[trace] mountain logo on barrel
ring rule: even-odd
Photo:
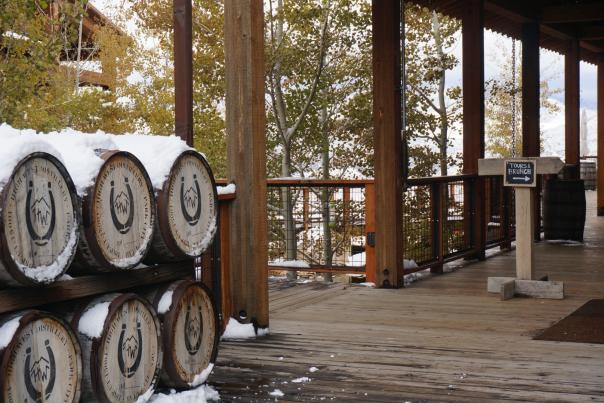
[[[186,348],[190,355],[195,355],[198,351],[201,345],[202,339],[202,315],[200,306],[195,309],[189,302],[187,309],[184,326],[185,326],[184,333]],[[193,315],[191,311],[195,311]]]
[[[38,198],[31,180],[30,182],[26,200],[25,211],[26,223],[29,234],[37,246],[43,246],[48,243],[54,231],[56,218],[55,211],[55,202],[50,182],[47,183],[48,188],[47,192]]]
[[[201,194],[200,187],[197,179],[197,175],[193,174],[193,179],[194,187],[192,184],[185,192],[185,178],[181,176],[181,186],[180,190],[181,208],[182,213],[186,221],[192,226],[196,225],[201,215],[201,202],[200,198]],[[193,214],[188,213],[193,209]]]
[[[34,402],[38,402],[47,401],[52,393],[55,384],[56,374],[56,367],[54,354],[50,346],[49,340],[45,340],[45,344],[47,357],[41,357],[32,363],[32,350],[29,346],[26,350],[26,359],[24,367],[24,379],[28,394]],[[38,385],[42,386],[42,390],[38,390]]]
[[[137,334],[126,337],[126,324],[122,324],[122,328],[119,339],[118,358],[118,362],[121,373],[127,378],[131,377],[135,374],[139,367],[141,362],[143,349],[142,342],[142,334],[140,322],[137,322]],[[125,357],[127,358],[128,363],[132,363],[131,365],[127,365]]]
[[[133,198],[133,193],[127,178],[125,176],[124,181],[126,191],[122,190],[116,195],[115,182],[111,180],[110,203],[110,211],[113,223],[116,229],[122,234],[128,233],[131,228],[134,219]]]

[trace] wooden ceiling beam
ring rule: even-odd
[[[604,4],[600,3],[591,3],[587,4],[582,4],[564,5],[543,7],[541,15],[541,23],[568,23],[594,21],[604,21]]]
[[[579,36],[580,40],[600,40],[604,39],[604,25],[595,25],[591,26],[586,26],[581,29]]]

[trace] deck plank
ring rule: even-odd
[[[591,298],[604,298],[604,218],[595,217],[595,192],[588,192],[588,226],[585,234],[586,244],[579,246],[554,245],[543,242],[536,246],[536,276],[549,275],[549,280],[565,282],[566,299],[548,300],[522,298],[500,301],[499,295],[486,293],[487,277],[514,275],[514,252],[504,253],[482,262],[471,263],[454,272],[428,278],[400,290],[379,290],[362,287],[322,286],[304,284],[290,287],[270,286],[271,336],[251,341],[231,341],[221,343],[218,363],[210,381],[225,401],[275,401],[268,393],[278,388],[286,394],[280,401],[357,401],[368,402],[437,401],[482,402],[486,401],[587,402],[604,401],[604,345],[531,340],[532,336],[566,316]],[[311,382],[295,384],[292,380],[304,376],[311,378]],[[315,372],[308,371],[311,365],[320,369]]]

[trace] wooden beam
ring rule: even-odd
[[[565,56],[565,162],[571,166],[568,172],[570,178],[579,179],[580,149],[580,72],[579,44],[577,40],[570,40],[568,50]]]
[[[539,124],[540,114],[540,76],[539,71],[540,67],[539,54],[539,24],[535,22],[523,24],[522,31],[522,156],[527,157],[538,157],[540,154],[540,128]]]
[[[533,240],[535,221],[533,216],[535,208],[535,188],[515,188],[516,233],[516,275],[517,279],[532,280],[535,278],[534,263],[534,244]]]
[[[229,210],[229,227],[230,235],[229,260],[232,285],[232,315],[240,320],[255,323],[260,327],[267,327],[269,323],[268,311],[267,244],[265,113],[264,90],[264,13],[262,0],[226,0],[224,4],[225,16],[226,108],[226,128],[228,136],[228,179],[237,185],[237,195]]]
[[[175,96],[175,134],[183,139],[189,146],[193,146],[193,83],[192,60],[192,9],[191,0],[174,0],[173,4],[174,32],[174,74]]]
[[[597,212],[598,216],[604,216],[604,58],[601,58],[597,68],[597,187]]]
[[[539,25],[536,20],[522,25],[522,141],[522,157],[538,157],[540,154],[540,63],[539,52],[540,30]],[[540,203],[538,199],[534,204],[535,211],[533,215],[535,222],[533,225],[535,239],[539,241],[541,237],[540,226]]]
[[[381,287],[397,287],[402,284],[403,274],[402,179],[401,103],[400,80],[400,32],[401,12],[399,0],[372,0],[373,53],[373,111],[375,163],[376,259],[376,286]]]
[[[576,22],[599,21],[604,20],[604,4],[595,2],[593,3],[575,4],[551,6],[543,7],[541,15],[541,21],[544,23],[569,23]]]
[[[583,27],[582,26],[579,36],[581,40],[604,40],[604,25],[588,25]]]
[[[484,157],[484,31],[484,0],[469,0],[465,6],[462,24],[462,41],[463,55],[462,59],[463,101],[463,174],[478,174],[478,160]],[[483,259],[485,255],[486,229],[484,213],[485,209],[484,196],[484,179],[480,178],[471,186],[464,186],[464,200],[473,202],[465,204],[464,215],[466,223],[465,232],[475,249],[477,258]],[[464,183],[470,185],[470,181]]]

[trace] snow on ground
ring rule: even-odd
[[[312,380],[308,377],[302,377],[294,379],[290,382],[295,383],[307,383],[311,381]]]
[[[249,339],[264,336],[269,334],[269,328],[258,328],[257,331],[254,329],[254,325],[250,323],[243,324],[233,318],[230,318],[226,328],[220,340]]]
[[[283,397],[284,395],[284,393],[279,389],[274,389],[273,391],[269,393],[270,396],[275,397]]]
[[[269,261],[269,266],[289,267],[294,268],[310,268],[310,266],[306,261],[300,260],[286,260],[282,258],[279,258],[275,260],[270,262]]]
[[[320,370],[318,369],[320,368],[318,368],[314,366],[313,366],[309,368],[309,372],[313,373]]]
[[[173,390],[168,394],[160,393],[153,395],[149,401],[151,403],[202,403],[210,401],[216,401],[220,400],[219,393],[209,385],[203,385],[198,388],[181,392],[177,392]]]
[[[21,316],[17,316],[5,323],[0,328],[0,350],[5,348],[10,342],[13,338],[15,333],[19,327]]]
[[[104,324],[109,311],[110,301],[98,303],[84,312],[79,321],[78,326],[78,331],[90,338],[99,338],[102,333]]]
[[[236,193],[236,186],[234,183],[230,183],[230,184],[223,186],[217,186],[217,193],[218,195],[231,194]]]

